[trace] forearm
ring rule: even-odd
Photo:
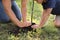
[[[11,0],[2,0],[3,5],[6,13],[8,15],[10,19],[15,25],[19,26],[23,25],[21,23],[17,18],[11,8]]]
[[[26,3],[27,5],[27,0],[22,0],[21,5],[22,17],[22,21],[26,21],[27,12]]]
[[[7,14],[12,22],[16,25],[20,27],[21,27],[22,23],[19,21],[14,13],[10,8],[10,10],[8,9],[4,11],[7,11],[5,12],[9,14]]]
[[[46,13],[43,13],[41,18],[40,25],[41,27],[46,23],[48,19],[50,14]]]
[[[49,10],[44,10],[41,18],[40,25],[42,28],[43,26],[47,21],[49,17],[52,10],[53,9],[47,9]]]

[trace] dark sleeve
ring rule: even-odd
[[[56,0],[47,0],[47,2],[42,4],[44,9],[50,8],[54,8],[56,3]]]

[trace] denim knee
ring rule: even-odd
[[[4,18],[6,19],[0,19],[0,22],[3,23],[9,23],[10,21],[10,19],[8,18]]]

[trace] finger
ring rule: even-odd
[[[35,29],[36,29],[36,26],[30,26]]]

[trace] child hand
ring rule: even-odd
[[[32,25],[31,27],[35,29],[39,28],[39,25]]]

